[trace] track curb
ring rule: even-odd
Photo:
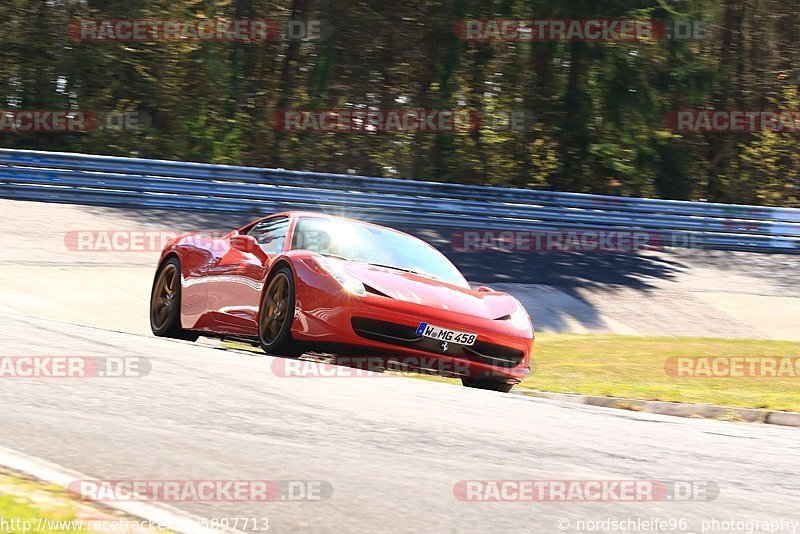
[[[636,399],[559,393],[534,390],[519,390],[516,394],[532,397],[563,401],[580,404],[679,417],[712,419],[737,422],[760,423],[794,427],[800,427],[800,413],[796,412],[766,410],[699,404],[644,400]]]
[[[120,512],[130,516],[164,526],[171,531],[183,534],[241,534],[241,531],[221,528],[213,529],[200,526],[196,518],[187,513],[182,512],[163,504],[158,505],[136,501],[128,502],[118,502],[96,501],[81,498],[81,502]],[[92,481],[96,479],[58,465],[8,448],[0,447],[0,467],[12,472],[68,490],[69,484],[77,480]]]

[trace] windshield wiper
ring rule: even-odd
[[[414,274],[420,275],[428,277],[435,279],[440,279],[437,275],[427,272],[423,270],[399,267],[391,265],[382,264],[367,262],[368,265],[391,269]]]
[[[330,253],[324,253],[318,252],[316,253],[322,256],[345,260],[348,261],[353,261],[349,258],[345,257],[341,255]]]

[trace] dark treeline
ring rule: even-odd
[[[6,109],[141,111],[152,119],[137,131],[95,131],[87,133],[0,132],[0,146],[159,158],[585,192],[774,205],[800,205],[800,156],[796,134],[759,131],[746,133],[678,132],[664,124],[669,111],[684,109],[800,110],[800,46],[797,41],[800,11],[794,0],[424,0],[169,0],[4,0],[0,7],[0,88]],[[333,28],[331,37],[319,40],[281,40],[255,43],[186,41],[130,42],[75,41],[66,29],[74,19],[148,19],[197,20],[214,18],[326,20]],[[277,109],[470,109],[489,117],[515,110],[534,116],[527,131],[505,131],[493,122],[467,132],[302,133],[277,131],[271,120]],[[702,38],[612,42],[551,41],[547,42],[470,41],[459,38],[452,28],[460,19],[657,19],[711,22]]]

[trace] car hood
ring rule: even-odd
[[[458,313],[486,319],[497,319],[514,312],[517,306],[515,299],[506,293],[494,292],[482,292],[457,286],[438,280],[424,276],[391,269],[353,262],[341,262],[341,266],[349,273],[364,284],[393,299],[427,306],[438,309],[445,309]]]

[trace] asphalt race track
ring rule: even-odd
[[[143,224],[206,228],[231,227],[248,219],[198,218],[194,216],[2,201],[4,246],[0,250],[0,356],[72,356],[106,358],[148,358],[150,374],[120,378],[12,378],[0,380],[0,448],[9,448],[100,480],[225,480],[322,481],[334,490],[329,499],[262,503],[249,501],[173,502],[169,505],[200,518],[269,518],[270,532],[466,532],[683,532],[748,532],[729,528],[703,528],[703,521],[800,521],[800,487],[796,484],[800,453],[797,429],[642,414],[464,388],[456,385],[383,375],[320,377],[281,377],[284,361],[258,353],[221,350],[206,342],[195,344],[154,338],[147,330],[147,301],[156,252],[77,252],[64,245],[64,233],[75,229],[136,229]],[[624,327],[652,336],[661,323],[688,329],[698,316],[709,316],[722,332],[768,337],[771,331],[744,315],[708,315],[704,306],[673,310],[674,303],[710,302],[720,305],[747,297],[752,317],[772,309],[776,335],[799,332],[796,291],[797,255],[723,254],[707,250],[633,257],[452,257],[472,281],[511,285],[535,306],[550,297],[551,310],[562,310],[568,292],[588,311],[569,317],[586,331],[596,323],[608,329],[624,322],[608,319],[608,308],[630,308]],[[464,502],[453,491],[464,480],[611,481],[681,481],[720,490],[714,500],[627,502]],[[557,331],[570,325],[544,308],[535,308],[535,321]],[[674,521],[681,527],[614,525],[608,520]],[[659,306],[649,324],[634,315],[650,302]],[[417,229],[432,242],[447,237]],[[635,291],[629,302],[619,297]],[[770,532],[760,526],[750,532]]]
[[[797,293],[797,280],[800,275],[800,254],[767,254],[691,249],[676,249],[616,254],[601,253],[505,252],[462,253],[453,250],[448,229],[400,227],[440,248],[475,285],[485,284],[514,295],[528,308],[538,332],[595,333],[791,340],[800,341],[800,297]],[[0,308],[28,315],[149,335],[148,301],[154,268],[162,246],[136,250],[107,248],[98,240],[97,247],[81,250],[67,236],[82,232],[126,236],[146,232],[151,237],[165,231],[228,230],[242,226],[257,216],[252,214],[177,212],[149,209],[123,209],[0,200],[0,235],[4,236],[0,254]]]
[[[564,404],[399,377],[383,376],[320,378],[276,376],[273,357],[227,352],[205,346],[2,314],[3,354],[147,357],[153,368],[145,377],[5,379],[0,390],[0,444],[102,480],[324,480],[333,487],[333,497],[322,502],[243,502],[171,503],[180,509],[204,517],[268,517],[271,532],[560,532],[559,519],[571,521],[566,531],[577,532],[577,520],[686,518],[691,532],[700,532],[701,520],[799,519],[800,490],[794,482],[800,453],[797,429],[674,418]],[[461,502],[453,494],[458,481],[483,479],[696,481],[717,484],[720,496],[711,502]]]

